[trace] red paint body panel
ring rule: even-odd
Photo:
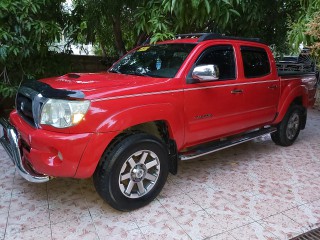
[[[278,123],[281,121],[290,105],[295,98],[300,97],[305,108],[311,107],[315,104],[316,83],[316,79],[314,75],[307,75],[303,76],[294,76],[280,77],[281,87],[280,99],[279,101],[278,110],[279,114],[273,123]]]
[[[98,133],[94,134],[88,143],[88,144],[82,155],[76,174],[74,177],[77,178],[87,178],[91,177],[96,168],[97,165],[101,157],[104,152],[106,147],[110,144],[111,140],[115,138],[119,133],[120,132],[110,132],[108,133]]]
[[[91,133],[73,134],[66,134],[38,129],[36,130],[30,127],[15,111],[11,113],[10,118],[11,123],[17,128],[20,134],[21,141],[23,141],[28,145],[30,149],[23,148],[23,157],[31,163],[33,167],[37,172],[52,176],[61,177],[74,177],[83,153],[92,135]],[[90,150],[94,152],[94,148]]]
[[[28,159],[37,172],[52,176],[86,178],[92,175],[103,153],[113,139],[121,132],[126,129],[139,124],[161,120],[166,121],[169,131],[170,137],[175,140],[179,151],[198,144],[225,137],[267,125],[273,125],[280,122],[294,99],[301,98],[305,107],[313,106],[315,91],[315,84],[313,76],[287,77],[278,77],[275,61],[269,48],[264,44],[235,40],[211,40],[197,43],[197,39],[168,40],[159,44],[182,43],[190,43],[197,44],[182,65],[174,78],[155,78],[111,73],[79,74],[80,78],[73,78],[67,75],[40,80],[57,89],[80,90],[85,94],[85,99],[91,100],[91,105],[84,119],[76,126],[64,129],[42,126],[42,129],[35,129],[28,124],[14,111],[10,118],[12,123],[18,130],[22,139],[30,147],[30,151],[24,148],[24,157]],[[205,49],[211,46],[228,44],[233,47],[237,66],[236,79],[230,80],[188,84],[186,79],[194,63]],[[269,56],[271,72],[267,75],[259,78],[245,78],[240,46],[250,46],[264,48]],[[242,89],[242,94],[232,94],[231,90]],[[59,151],[63,159],[58,158]]]

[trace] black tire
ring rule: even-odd
[[[128,211],[140,208],[146,205],[156,198],[162,189],[166,181],[168,174],[168,152],[165,146],[160,140],[153,136],[145,133],[136,133],[120,136],[104,153],[94,173],[93,178],[95,187],[100,196],[114,208],[123,211]]]
[[[298,136],[301,128],[303,108],[301,106],[293,105],[288,109],[288,110],[282,121],[278,124],[277,128],[277,132],[271,133],[271,137],[274,143],[281,146],[288,146],[292,145]]]

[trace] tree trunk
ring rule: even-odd
[[[123,41],[122,34],[121,25],[120,16],[120,12],[119,14],[113,15],[112,14],[113,29],[115,38],[116,42],[115,40],[116,47],[118,51],[118,55],[121,57],[122,56],[126,53],[126,49]]]
[[[147,35],[145,32],[142,32],[138,37],[136,41],[135,46],[139,46],[145,42],[146,41],[148,36]]]
[[[102,57],[105,58],[107,57],[107,53],[106,49],[104,45],[100,44],[100,47],[102,51]]]

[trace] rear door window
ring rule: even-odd
[[[243,62],[244,74],[246,78],[251,78],[262,77],[267,75],[270,74],[270,64],[269,60],[268,55],[265,49],[256,47],[251,47],[243,46],[241,47],[241,51]]]

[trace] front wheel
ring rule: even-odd
[[[163,143],[158,139],[148,134],[138,132],[127,136],[120,141],[116,141],[104,154],[94,174],[94,184],[97,191],[103,199],[107,201],[111,206],[118,210],[127,211],[136,209],[146,205],[154,199],[159,194],[165,183],[168,175],[168,153]]]
[[[302,120],[302,107],[294,105],[288,109],[288,110],[285,116],[281,122],[277,127],[277,131],[271,134],[271,137],[274,142],[278,145],[284,146],[288,146],[292,145],[298,136],[300,132]]]

